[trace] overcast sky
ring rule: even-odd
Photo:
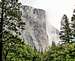
[[[51,24],[58,29],[60,29],[60,22],[63,15],[63,14],[67,14],[68,17],[71,17],[73,12],[73,10],[75,7],[75,0],[19,0],[21,1],[23,5],[28,5],[33,7],[42,9],[46,10],[47,14],[46,12],[47,16],[48,21],[47,19],[48,24]]]

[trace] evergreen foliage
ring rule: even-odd
[[[74,40],[73,41],[75,40],[75,9],[73,12],[73,16],[71,18],[71,28],[72,36]]]
[[[71,30],[69,24],[70,26],[68,19],[68,18],[65,14],[62,19],[61,25],[60,38],[62,41],[62,42],[66,43],[70,43],[72,38],[71,34]]]
[[[70,43],[66,43],[66,44],[59,45],[55,47],[54,46],[50,47],[48,51],[44,54],[44,61],[75,61],[75,43],[71,43],[70,45]]]
[[[6,31],[8,31],[13,32],[13,31],[17,34],[19,35],[20,33],[21,32],[17,29],[22,29],[23,31],[24,27],[25,26],[22,26],[26,24],[22,22],[24,21],[21,20],[21,16],[22,14],[20,10],[21,4],[22,3],[18,3],[18,0],[0,0],[0,52],[1,50],[0,55],[0,61],[4,61],[2,59],[2,50],[4,41],[3,37],[4,35],[2,34]]]

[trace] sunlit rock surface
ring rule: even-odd
[[[47,23],[46,12],[44,10],[35,8],[28,6],[22,6],[21,11],[22,9],[22,19],[25,23],[25,27],[24,25],[25,29],[26,30],[21,31],[22,37],[25,41],[26,42],[30,44],[39,51],[45,51],[46,50],[48,46],[52,44],[52,42],[53,40],[56,44],[59,40],[59,32],[56,28],[51,25],[52,24]]]
[[[27,43],[29,43],[39,51],[43,51],[47,48],[48,44],[48,37],[46,31],[46,18],[45,11],[41,9],[31,8],[33,7],[27,6],[22,6],[22,10],[21,8],[22,12],[22,20],[25,21],[25,30],[21,32],[22,34],[22,36]]]

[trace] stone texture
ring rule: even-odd
[[[22,9],[22,19],[25,23],[25,27],[24,25],[25,29],[26,30],[21,31],[22,37],[24,38],[25,42],[29,43],[30,44],[34,47],[39,51],[43,51],[47,48],[48,44],[48,37],[46,31],[46,18],[45,11],[41,9],[31,8],[33,7],[27,6],[22,6],[21,11]]]

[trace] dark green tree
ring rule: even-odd
[[[0,0],[0,52],[1,50],[0,55],[0,61],[2,61],[2,52],[3,44],[5,41],[3,38],[4,34],[2,33],[6,31],[11,31],[12,33],[12,31],[16,32],[17,35],[19,33],[18,29],[23,29],[23,26],[19,26],[24,24],[22,20],[21,19],[21,14],[22,14],[20,10],[21,4],[22,3],[18,3],[18,0]]]
[[[71,31],[69,23],[68,18],[65,14],[62,18],[61,25],[60,38],[62,41],[62,42],[67,43],[71,42]]]
[[[75,38],[75,9],[73,12],[73,16],[71,18],[71,24],[72,36],[74,40]]]

